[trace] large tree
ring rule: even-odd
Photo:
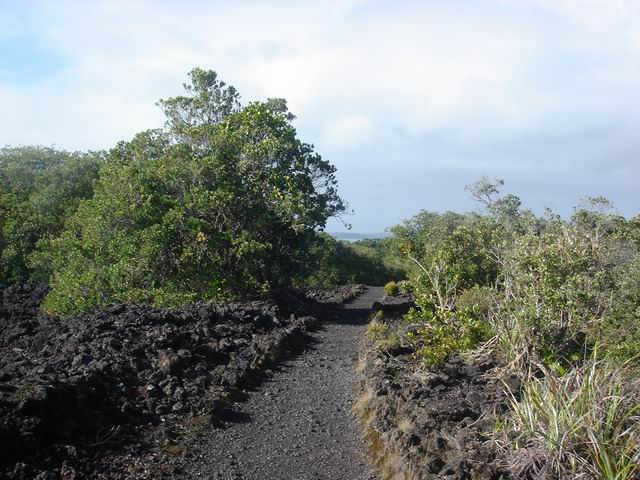
[[[335,168],[315,153],[313,146],[300,141],[292,124],[293,116],[282,99],[271,99],[241,107],[236,90],[220,82],[214,72],[196,69],[190,72],[191,84],[185,85],[187,95],[159,101],[167,117],[166,129],[142,132],[132,140],[118,145],[101,171],[94,197],[82,204],[50,251],[54,272],[51,292],[45,303],[46,308],[63,313],[84,311],[97,305],[118,301],[142,301],[162,305],[176,305],[196,300],[216,298],[260,290],[287,283],[304,257],[310,240],[330,216],[341,214],[346,208],[336,191]]]

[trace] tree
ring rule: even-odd
[[[208,137],[209,127],[221,123],[224,119],[241,110],[239,94],[235,88],[218,79],[216,72],[195,67],[188,75],[192,83],[182,85],[188,95],[174,97],[167,99],[160,99],[157,104],[161,107],[166,117],[166,125],[167,133],[175,140],[179,142],[196,143],[200,141],[205,143]]]
[[[93,191],[93,182],[97,178],[99,165],[105,157],[101,152],[75,153],[43,147],[7,147],[0,150],[0,281],[9,282],[36,280],[46,281],[49,272],[47,263],[37,259],[38,244],[59,235],[67,218],[74,212],[81,200],[90,197]]]
[[[383,285],[390,280],[400,280],[405,278],[406,272],[395,263],[396,259],[387,250],[383,239],[370,240],[351,243],[337,240],[325,233],[320,233],[311,243],[312,247],[309,252],[307,264],[299,270],[300,277],[297,283],[302,285],[321,286],[326,287],[356,283],[372,285]]]
[[[45,303],[45,308],[62,313],[80,312],[110,302],[150,302],[157,305],[177,305],[198,300],[241,295],[289,283],[301,263],[317,230],[323,228],[328,217],[342,213],[346,208],[337,193],[336,169],[317,154],[311,145],[299,141],[292,123],[293,117],[283,99],[271,99],[239,107],[237,91],[218,80],[214,72],[195,69],[190,74],[192,84],[185,87],[189,95],[160,101],[167,116],[166,128],[161,131],[146,131],[113,149],[100,175],[93,198],[83,203],[49,251],[54,267],[51,292]]]
[[[491,207],[495,201],[494,197],[499,193],[499,187],[504,186],[504,180],[496,178],[493,182],[487,177],[483,175],[482,177],[472,184],[464,188],[470,192],[473,199],[487,208]]]

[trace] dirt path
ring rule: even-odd
[[[284,362],[254,391],[250,392],[246,401],[238,405],[238,410],[222,429],[211,430],[197,441],[199,454],[187,461],[184,478],[220,479],[293,480],[329,479],[334,480],[361,480],[377,478],[371,472],[364,457],[364,447],[352,413],[353,391],[355,377],[353,365],[357,357],[369,311],[374,301],[383,298],[383,288],[371,287],[357,299],[343,308],[335,319],[326,321],[322,329],[314,334],[304,349]]]

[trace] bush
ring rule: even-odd
[[[426,367],[435,367],[451,355],[470,350],[490,339],[482,353],[493,352],[502,364],[499,373],[514,372],[522,379],[522,389],[511,393],[511,412],[502,423],[504,436],[500,439],[511,458],[510,470],[515,478],[549,478],[634,479],[640,476],[640,401],[636,370],[640,356],[640,217],[628,221],[613,212],[608,201],[600,197],[587,199],[585,207],[578,208],[568,223],[550,211],[540,218],[521,208],[519,199],[512,195],[494,199],[502,182],[492,183],[484,177],[469,190],[485,207],[484,214],[422,213],[394,229],[395,240],[414,267],[410,281],[417,307],[404,318],[415,325],[407,336],[411,342],[416,360]]]
[[[403,252],[415,267],[410,279],[418,306],[422,303],[434,304],[441,311],[454,311],[456,296],[461,291],[477,285],[485,286],[493,284],[497,277],[499,268],[487,247],[491,243],[496,227],[494,223],[477,215],[460,215],[449,212],[442,214],[423,211],[403,224],[392,229],[397,248]]]
[[[491,311],[497,300],[497,293],[494,288],[488,287],[474,286],[474,287],[464,290],[457,296],[455,305],[456,311],[461,312],[473,313],[478,316],[478,318],[488,321],[489,320]]]
[[[637,256],[631,263],[628,269],[621,273],[617,279],[616,292],[611,310],[604,316],[603,321],[592,326],[588,333],[588,339],[590,343],[599,345],[599,350],[605,358],[619,365],[631,362],[637,364],[640,360],[640,256]]]
[[[474,348],[479,344],[487,340],[492,336],[492,332],[487,322],[468,311],[453,313],[436,312],[430,315],[425,315],[424,310],[412,309],[406,316],[407,320],[415,325],[414,329],[407,333],[407,338],[412,344],[415,351],[414,357],[422,366],[431,367],[439,365],[452,355],[464,352]]]
[[[401,280],[398,284],[398,288],[400,293],[404,295],[410,295],[412,292],[412,287],[411,283],[407,280]]]
[[[493,328],[497,331],[501,340],[500,344],[508,362],[514,362],[514,368],[523,371],[529,370],[527,365],[542,361],[560,369],[574,358],[579,358],[590,346],[588,341],[589,333],[598,327],[613,306],[616,270],[605,261],[607,253],[607,243],[597,242],[588,234],[570,225],[558,225],[540,235],[528,234],[520,237],[504,258],[501,281],[504,286],[499,293],[500,301],[492,317]]]
[[[384,289],[386,296],[391,297],[398,295],[399,291],[399,286],[397,285],[399,284],[394,281],[390,281],[384,285]]]

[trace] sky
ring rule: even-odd
[[[156,100],[181,94],[187,71],[194,67],[211,68],[241,92],[243,103],[273,97],[284,97],[296,117],[297,134],[337,167],[340,193],[355,213],[344,218],[355,232],[379,232],[422,210],[473,210],[475,206],[464,188],[483,175],[505,179],[504,192],[519,195],[525,205],[539,213],[548,207],[565,216],[586,196],[606,195],[625,217],[640,213],[637,200],[640,189],[640,0],[399,0],[247,1],[161,0],[57,1],[0,0],[0,145],[51,145],[70,150],[107,149],[141,131],[164,124]],[[344,231],[343,222],[330,219],[329,231]]]

